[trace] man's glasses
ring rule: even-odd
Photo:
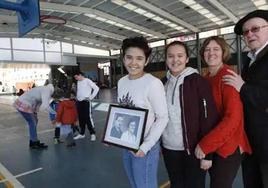
[[[243,36],[246,36],[250,33],[248,32],[255,33],[259,32],[261,28],[263,28],[268,27],[268,25],[263,25],[265,26],[255,26],[250,29],[243,31],[242,32]]]

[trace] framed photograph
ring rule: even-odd
[[[110,105],[109,108],[106,123],[106,125],[103,137],[103,142],[109,144],[129,149],[130,150],[137,151],[143,140],[144,132],[147,120],[148,113],[147,109],[128,107],[124,107],[117,105]]]

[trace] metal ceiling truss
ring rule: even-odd
[[[84,29],[85,30],[92,31],[90,32],[105,36],[106,37],[112,38],[112,39],[121,41],[126,38],[128,37],[124,36],[113,33],[103,30],[99,29],[98,28],[86,25],[76,22],[72,21],[68,21],[67,24],[67,25],[71,25],[72,27],[79,28],[82,30]]]
[[[89,8],[73,6],[71,5],[65,5],[54,3],[52,3],[40,2],[40,9],[43,10],[54,11],[70,13],[70,12],[76,14],[87,14],[89,13],[94,14],[103,18],[128,26],[132,28],[138,29],[145,32],[149,33],[160,38],[167,38],[167,36],[163,35],[163,34],[135,24],[122,19],[114,16],[110,14],[105,13],[98,10]]]
[[[79,45],[108,50],[115,49],[120,49],[121,41],[127,37],[139,35],[145,35],[150,42],[158,40],[181,36],[186,32],[188,34],[195,33],[232,25],[237,22],[239,18],[251,11],[256,9],[268,7],[267,1],[253,0],[241,0],[237,1],[229,0],[163,0],[126,0],[122,3],[135,5],[135,9],[129,9],[123,4],[117,4],[111,0],[40,0],[40,5],[41,13],[61,17],[67,20],[66,25],[56,25],[43,23],[40,27],[27,34],[27,37],[53,37],[54,40],[62,41]],[[0,37],[17,37],[17,21],[16,12],[0,9]],[[195,44],[187,41],[191,55],[196,56]],[[215,17],[214,22],[210,19],[202,14],[202,10]],[[174,27],[161,23],[161,20],[173,23],[179,27]],[[162,19],[152,19],[149,23],[150,18],[145,16],[145,14],[150,14]],[[229,44],[234,52],[236,50],[234,40]],[[241,42],[243,51],[248,49],[245,47],[243,37]],[[143,9],[144,15],[137,11],[136,9]],[[223,24],[217,24],[215,20],[221,20]],[[90,14],[96,16],[90,17]],[[201,38],[200,42],[204,41]]]
[[[208,0],[211,4],[215,6],[216,8],[227,16],[230,17],[228,18],[234,22],[232,23],[235,23],[240,19],[237,17],[230,11],[224,6],[220,3],[218,2],[220,1],[214,0]]]

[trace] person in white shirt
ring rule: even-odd
[[[76,92],[77,106],[78,115],[80,130],[80,134],[74,137],[74,139],[78,139],[85,138],[85,126],[87,125],[89,131],[91,136],[91,141],[95,141],[96,139],[93,120],[92,118],[91,101],[97,94],[99,90],[99,88],[94,82],[89,79],[85,77],[83,73],[79,71],[80,72],[75,73],[74,77],[77,81],[77,94]]]
[[[143,37],[136,37],[132,38],[128,38],[124,40],[122,46],[123,58],[123,62],[128,74],[120,79],[118,83],[118,101],[120,105],[127,106],[133,106],[149,110],[145,130],[143,141],[140,146],[137,152],[130,151],[126,149],[123,150],[123,162],[130,184],[132,188],[142,188],[146,187],[150,188],[154,188],[158,187],[157,182],[157,172],[160,148],[159,140],[168,122],[168,113],[165,95],[164,87],[160,80],[150,74],[144,72],[144,68],[149,62],[149,57],[151,53],[151,49],[148,44],[147,40]]]
[[[122,133],[121,140],[129,143],[133,143],[132,144],[136,143],[136,138],[137,140],[135,132],[137,125],[136,121],[132,120],[131,120],[128,125],[128,127],[126,131]]]

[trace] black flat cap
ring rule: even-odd
[[[251,12],[242,18],[238,21],[234,28],[234,32],[238,35],[242,35],[242,28],[244,23],[248,20],[252,18],[253,18],[257,17],[262,18],[267,21],[268,21],[268,11],[266,10],[256,10],[252,12]]]

